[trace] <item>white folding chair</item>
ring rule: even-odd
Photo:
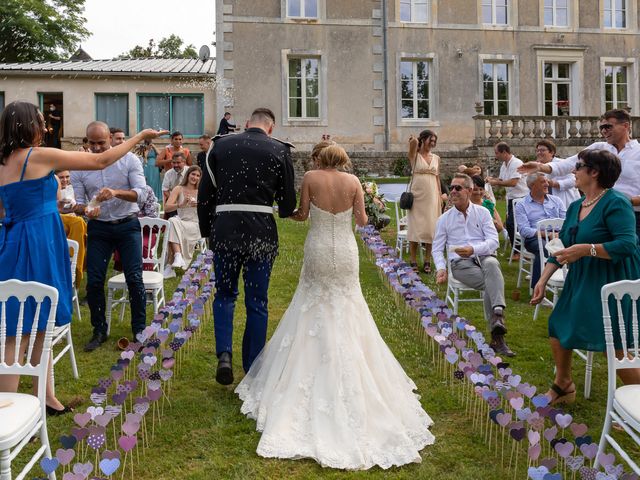
[[[163,270],[164,271],[168,242],[169,221],[157,218],[142,217],[138,219],[141,225],[141,232],[143,248],[143,265],[153,265],[153,270],[142,270],[145,289],[152,297],[146,302],[153,304],[154,314],[157,314],[159,308],[165,303]],[[120,320],[123,320],[125,306],[128,302],[128,293],[125,275],[121,273],[109,279],[107,287],[108,291],[106,310],[107,333],[110,332],[112,309],[120,305]],[[145,249],[144,242],[145,231],[150,237]],[[156,241],[151,241],[155,233]],[[117,293],[121,292],[118,298]]]
[[[458,314],[458,310],[460,302],[484,302],[484,290],[477,290],[468,286],[453,277],[450,259],[447,251],[447,269],[448,273],[447,278],[447,284],[446,301],[451,305],[454,316]],[[479,298],[475,297],[468,298],[462,295],[466,292],[479,292]],[[486,321],[486,314],[483,307],[483,313]]]
[[[41,444],[16,478],[23,479],[42,456],[52,457],[47,431],[46,414],[46,386],[53,331],[58,301],[58,292],[55,288],[35,282],[24,282],[17,280],[0,281],[0,375],[27,375],[37,378],[38,382],[37,396],[31,394],[4,392],[0,392],[0,463],[0,480],[8,480],[12,479],[11,463],[34,436],[39,437]],[[19,304],[14,354],[10,356],[7,347],[7,303],[10,299],[13,306]],[[34,348],[42,304],[48,298],[49,310],[42,350],[40,358],[34,358]],[[23,325],[32,323],[25,354],[21,356],[19,346],[23,339]],[[28,319],[25,318],[25,302],[29,305],[30,314]],[[48,478],[55,480],[55,473],[51,473]]]
[[[535,256],[527,251],[524,247],[524,241],[521,235],[519,234],[517,220],[515,213],[516,209],[516,205],[524,200],[524,198],[513,199],[514,227],[514,243],[512,249],[512,257],[515,252],[519,253],[520,258],[519,259],[518,274],[516,287],[519,289],[521,285],[521,280],[524,274],[524,279],[531,278],[533,262],[535,258]],[[511,264],[511,257],[509,260],[509,264]],[[531,291],[530,286],[528,291]]]
[[[603,286],[601,296],[608,368],[608,396],[604,424],[599,445],[599,453],[603,453],[607,443],[624,459],[635,473],[640,475],[640,467],[610,434],[611,425],[613,421],[617,422],[635,443],[636,447],[640,447],[640,385],[625,385],[617,388],[616,375],[618,370],[633,368],[640,368],[640,339],[637,303],[640,296],[640,280],[625,280]],[[619,360],[616,356],[609,303],[610,296],[615,297],[618,320],[618,329],[622,345],[622,356]],[[624,319],[630,317],[624,313],[625,307],[631,310],[631,330],[627,331]],[[598,466],[599,455],[596,458],[595,468]],[[623,305],[624,296],[629,304]],[[633,346],[628,348],[628,342]]]
[[[409,253],[409,243],[407,237],[407,230],[408,224],[405,210],[399,209],[399,201],[394,203],[395,208],[396,226],[396,249],[398,253],[398,256],[401,260],[404,252]]]
[[[65,325],[54,327],[52,346],[52,352],[54,346],[64,340],[66,344],[62,350],[56,355],[54,354],[51,371],[51,381],[52,387],[55,392],[55,366],[62,357],[67,353],[69,354],[73,375],[77,380],[79,376],[75,355],[71,327],[71,322]],[[71,273],[73,289],[73,296],[72,301],[77,307],[78,317],[80,320],[80,313],[77,295],[76,284],[76,268],[79,244],[75,240],[67,240],[71,256]]]
[[[205,252],[207,249],[207,239],[203,237],[197,241],[195,245],[195,249],[199,250],[201,252]]]

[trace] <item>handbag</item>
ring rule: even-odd
[[[413,178],[413,172],[412,172],[410,181],[405,192],[402,193],[399,200],[399,204],[400,208],[405,210],[409,210],[413,207],[414,196],[412,192],[410,191]]]

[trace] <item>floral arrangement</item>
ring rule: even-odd
[[[389,222],[389,216],[384,214],[386,207],[383,194],[379,193],[377,183],[370,181],[366,181],[362,178],[360,179],[364,193],[365,209],[369,219],[369,223],[379,229],[384,228]]]

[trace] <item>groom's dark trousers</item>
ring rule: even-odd
[[[238,282],[241,271],[244,282],[245,304],[247,317],[242,346],[242,358],[243,368],[246,373],[255,359],[265,345],[266,340],[268,317],[268,292],[269,282],[273,261],[268,259],[253,259],[249,253],[219,251],[214,253],[214,269],[216,281],[216,290],[213,305],[213,310],[215,321],[214,326],[216,342],[216,355],[232,351],[233,335],[233,322],[236,299],[238,295]]]

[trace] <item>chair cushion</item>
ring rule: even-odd
[[[33,427],[39,420],[41,416],[41,409],[38,397],[26,394],[0,392],[0,404],[11,401],[10,405],[0,408],[0,450],[10,448],[18,443]]]
[[[164,277],[161,273],[153,271],[143,271],[143,281],[147,289],[162,286],[164,281]],[[123,272],[110,278],[108,282],[108,288],[126,288],[126,280]]]
[[[626,385],[616,389],[614,398],[618,403],[636,422],[640,423],[640,385]]]

